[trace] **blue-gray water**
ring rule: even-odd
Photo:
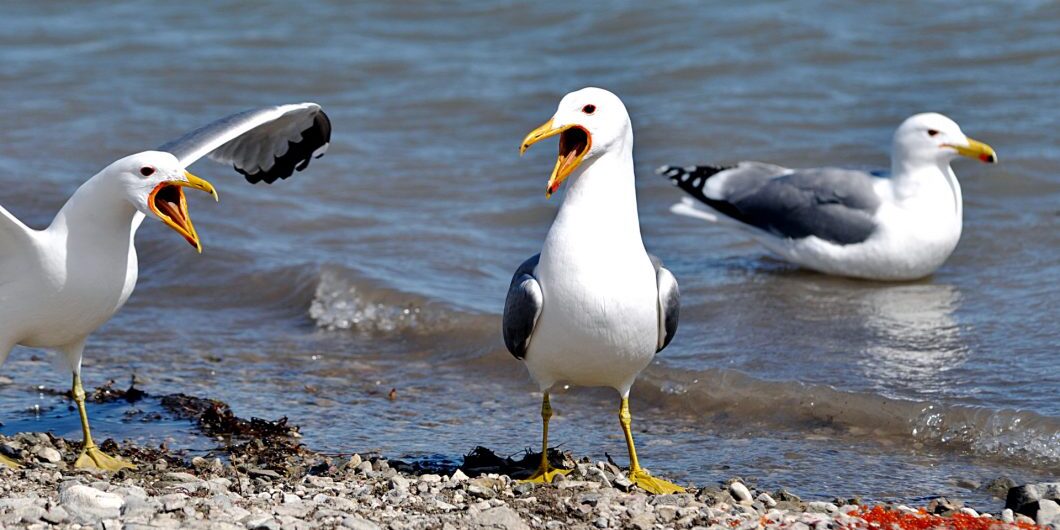
[[[589,84],[609,88],[624,99],[633,118],[641,218],[647,247],[664,259],[680,280],[684,304],[679,335],[633,390],[633,413],[642,458],[651,469],[673,478],[708,483],[735,475],[811,497],[851,496],[912,501],[934,494],[954,494],[996,509],[985,493],[960,490],[956,478],[1036,480],[1060,475],[1059,178],[1060,5],[1052,2],[876,4],[853,9],[845,2],[752,5],[724,3],[389,3],[373,7],[324,2],[229,2],[151,7],[135,2],[8,5],[0,25],[0,203],[33,226],[44,227],[77,185],[119,156],[152,147],[224,114],[259,105],[310,100],[325,106],[336,128],[330,152],[305,172],[274,186],[250,187],[228,169],[203,161],[193,169],[219,186],[221,204],[191,195],[191,212],[206,246],[201,257],[162,224],[148,221],[139,233],[141,283],[123,311],[90,339],[84,367],[88,386],[137,374],[149,393],[187,392],[228,401],[240,415],[293,418],[314,448],[338,452],[378,450],[390,456],[459,455],[478,444],[513,453],[539,443],[538,397],[522,366],[503,350],[498,319],[510,274],[525,257],[537,251],[563,195],[546,202],[542,192],[554,157],[548,147],[517,157],[522,135],[551,116],[562,94]],[[651,171],[658,165],[761,160],[794,167],[827,164],[886,167],[891,131],[904,117],[920,111],[941,111],[999,151],[1000,166],[956,162],[965,197],[965,234],[953,257],[933,278],[909,284],[855,282],[803,272],[769,258],[741,236],[667,212],[681,194]],[[68,385],[43,354],[20,348],[0,371],[14,382],[0,386],[0,432],[33,428],[79,436],[63,404],[33,389]],[[580,454],[626,460],[611,391],[574,389],[555,396],[554,441]],[[94,417],[97,435],[157,441],[186,427],[148,429],[100,406]]]

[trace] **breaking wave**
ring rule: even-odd
[[[1002,459],[1031,467],[1060,472],[1060,419],[1024,410],[1000,409],[889,398],[877,394],[846,391],[823,385],[813,385],[790,381],[762,381],[737,371],[716,369],[692,372],[656,367],[643,375],[637,390],[639,395],[659,405],[731,428],[758,429],[764,426],[778,426],[798,430],[817,428],[831,429],[835,434],[863,438],[886,439],[990,459]]]

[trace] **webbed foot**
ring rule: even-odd
[[[665,480],[651,476],[648,472],[643,469],[637,469],[630,473],[629,478],[632,483],[649,493],[657,495],[665,494],[684,493],[686,490],[682,487]]]
[[[89,468],[115,472],[124,469],[136,469],[135,465],[129,462],[123,460],[119,457],[113,457],[102,452],[98,447],[92,446],[83,450],[75,463],[75,468]]]
[[[0,454],[0,466],[5,466],[9,468],[18,469],[22,466],[12,459]]]
[[[557,475],[566,475],[572,471],[569,469],[563,469],[547,467],[540,467],[530,477],[521,481],[522,482],[535,483],[551,483]]]

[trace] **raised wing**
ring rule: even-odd
[[[680,294],[677,280],[668,269],[664,268],[661,260],[656,256],[649,254],[650,259],[656,271],[658,291],[658,306],[659,328],[657,348],[656,352],[663,350],[672,340],[676,333],[678,325],[680,308]]]
[[[17,250],[21,245],[29,240],[29,236],[32,230],[4,208],[0,205],[0,260]]]
[[[0,205],[0,301],[4,298],[4,284],[12,281],[12,271],[24,268],[28,262],[23,259],[29,256],[32,251],[32,235],[33,231]],[[5,352],[0,351],[0,363]],[[0,350],[4,346],[0,344]],[[0,337],[1,342],[4,337]]]
[[[186,167],[204,156],[218,162],[230,164],[251,183],[264,182],[269,183],[289,177],[293,172],[305,169],[313,158],[323,156],[329,145],[331,133],[330,119],[316,103],[299,103],[244,111],[216,121],[160,146],[158,150],[172,153]]]
[[[658,170],[681,189],[723,215],[782,237],[797,239],[813,236],[838,244],[855,244],[866,240],[877,228],[874,215],[880,203],[873,186],[873,176],[866,172],[835,168],[795,170],[754,162],[742,162],[733,167],[700,166],[689,168],[666,166]]]
[[[512,355],[518,359],[525,358],[537,321],[541,313],[543,305],[543,297],[541,288],[534,274],[540,255],[537,254],[523,262],[516,271],[511,282],[505,303],[502,326],[505,345]]]

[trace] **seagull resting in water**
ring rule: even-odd
[[[528,481],[545,483],[570,470],[551,469],[548,460],[548,423],[552,413],[548,391],[559,383],[614,387],[621,395],[619,417],[630,454],[630,481],[653,494],[681,492],[683,488],[652,476],[639,465],[631,431],[628,395],[635,378],[673,338],[678,323],[679,295],[676,278],[646,251],[641,238],[634,183],[632,125],[622,101],[614,94],[598,88],[586,88],[564,96],[553,118],[527,135],[519,152],[542,140],[559,134],[559,157],[545,190],[548,198],[568,176],[572,182],[540,253],[525,261],[514,274],[504,307],[503,333],[506,346],[517,359],[522,359],[543,393],[541,413],[543,421],[542,457],[539,468]]]
[[[194,188],[218,197],[212,184],[187,172],[185,168],[203,156],[231,165],[250,182],[273,182],[307,166],[311,158],[322,156],[330,140],[331,123],[317,104],[307,103],[250,110],[224,118],[153,150],[130,155],[111,164],[83,184],[66,203],[46,230],[32,230],[0,206],[0,365],[15,345],[52,350],[60,354],[73,376],[72,391],[80,416],[85,443],[75,466],[114,470],[133,467],[130,463],[103,453],[94,443],[90,431],[80,373],[82,354],[87,337],[120,309],[134,289],[138,272],[134,235],[145,217],[156,217],[201,252],[201,243],[189,216],[183,188]],[[5,457],[0,462],[13,467],[17,464]]]
[[[945,262],[957,245],[962,229],[962,198],[960,186],[950,164],[958,154],[990,163],[998,162],[992,147],[967,137],[953,120],[935,112],[911,116],[898,127],[893,138],[891,170],[889,174],[828,167],[796,170],[759,162],[742,162],[730,167],[701,166],[689,167],[664,166],[657,171],[690,195],[670,209],[675,213],[743,229],[775,254],[798,265],[824,273],[875,280],[911,280],[930,275]]]

